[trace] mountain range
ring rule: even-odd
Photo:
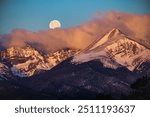
[[[129,95],[133,89],[129,86],[139,78],[145,75],[150,76],[150,48],[145,44],[139,40],[133,39],[126,35],[118,29],[112,29],[101,38],[94,41],[86,48],[82,50],[74,49],[69,49],[69,48],[56,51],[55,52],[45,53],[32,47],[33,46],[28,45],[24,47],[12,47],[5,50],[1,51],[0,60],[0,73],[1,85],[0,92],[5,92],[6,89],[12,93],[9,94],[5,93],[4,99],[10,97],[15,94],[12,99],[95,99],[100,96],[106,98],[110,97],[114,99],[120,99],[124,95]]]
[[[55,52],[46,54],[39,51],[34,48],[30,47],[32,46],[27,45],[27,46],[22,48],[18,47],[12,47],[7,49],[3,51],[1,51],[1,59],[0,63],[2,67],[1,69],[3,71],[3,75],[5,73],[2,69],[4,69],[4,67],[7,67],[13,76],[22,78],[25,77],[29,77],[39,73],[43,71],[49,70],[51,69],[62,61],[69,57],[73,55],[77,52],[77,50],[65,49],[59,50]]]

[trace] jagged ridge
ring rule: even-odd
[[[65,49],[59,50],[53,53],[46,54],[39,51],[29,46],[25,46],[27,47],[21,47],[23,48],[17,47],[13,47],[9,48],[6,50],[1,52],[1,63],[2,61],[5,65],[9,65],[10,70],[13,74],[14,75],[20,77],[28,77],[36,74],[42,71],[49,70],[58,64],[62,61],[69,57],[73,55],[77,52],[77,50],[69,49]]]

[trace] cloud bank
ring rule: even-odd
[[[75,27],[71,27],[64,29],[45,30],[36,32],[32,32],[27,30],[21,29],[17,29],[13,30],[10,34],[0,36],[0,42],[1,46],[6,47],[16,46],[20,46],[22,47],[28,44],[34,45],[37,48],[41,48],[44,50],[53,51],[64,48],[74,48],[83,49],[88,46],[91,42],[99,38],[100,38],[107,32],[113,28],[118,28],[123,32],[129,36],[129,37],[137,39],[150,40],[150,15],[146,14],[141,15],[135,14],[123,13],[111,11],[112,12],[103,13],[97,12],[95,17],[91,20],[85,23]]]

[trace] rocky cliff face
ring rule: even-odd
[[[21,77],[28,77],[36,74],[42,71],[49,70],[58,64],[62,61],[69,57],[74,55],[77,51],[76,50],[66,49],[60,50],[53,53],[47,54],[42,53],[39,51],[29,46],[23,48],[17,47],[13,47],[9,48],[6,50],[1,52],[1,62],[7,66],[7,65],[10,67],[8,67],[14,76]]]

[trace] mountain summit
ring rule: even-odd
[[[119,29],[115,28],[113,29],[107,33],[101,38],[95,41],[89,45],[86,49],[87,50],[91,50],[96,48],[108,42],[111,42],[111,40],[115,41],[116,40],[121,36],[124,37],[122,36],[126,36],[122,33],[121,32]]]
[[[123,66],[127,68],[131,71],[138,70],[142,67],[140,66],[146,62],[150,62],[150,50],[146,47],[145,46],[140,44],[132,39],[131,39],[120,31],[119,29],[113,29],[110,31],[100,39],[98,40],[97,40],[91,44],[81,53],[77,55],[73,58],[72,62],[77,64],[90,61],[93,60],[98,60],[103,63],[104,66],[108,68],[113,68],[115,69]]]

